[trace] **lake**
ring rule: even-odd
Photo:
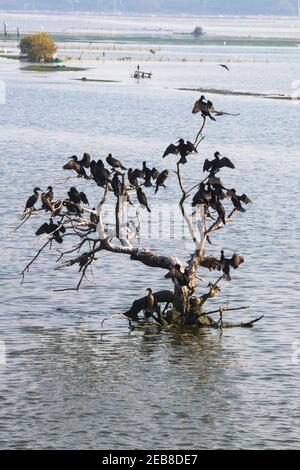
[[[300,69],[299,48],[196,46],[192,48],[169,45],[159,51],[165,60],[150,60],[140,52],[129,62],[115,60],[118,54],[105,60],[81,60],[80,65],[89,69],[84,72],[27,72],[18,61],[0,58],[0,78],[6,87],[6,104],[1,104],[1,255],[0,280],[2,304],[0,338],[6,349],[6,365],[0,364],[1,415],[0,448],[21,449],[196,449],[219,448],[232,449],[299,448],[300,403],[299,250],[299,102],[258,98],[253,96],[208,95],[218,109],[241,114],[237,117],[225,116],[208,123],[198,156],[190,159],[183,171],[187,188],[201,180],[203,160],[218,150],[234,162],[236,171],[224,170],[224,181],[250,196],[253,202],[245,214],[239,214],[231,225],[213,236],[213,246],[207,246],[207,254],[218,254],[223,247],[228,255],[239,250],[246,262],[234,273],[232,282],[223,282],[221,296],[207,305],[213,308],[227,302],[234,306],[251,305],[251,311],[226,313],[226,319],[234,322],[265,315],[253,329],[204,330],[186,333],[129,331],[126,320],[115,318],[100,325],[105,316],[123,311],[150,286],[154,289],[168,289],[172,284],[164,278],[165,271],[152,269],[115,254],[101,253],[94,269],[95,286],[85,283],[79,292],[53,292],[58,288],[75,286],[78,279],[77,268],[54,271],[56,253],[45,253],[26,276],[24,285],[20,287],[20,273],[38,248],[34,232],[44,219],[35,219],[14,233],[20,213],[33,187],[53,185],[57,197],[67,191],[71,183],[61,184],[65,176],[60,169],[71,155],[89,152],[96,160],[110,153],[121,158],[126,166],[140,166],[143,160],[160,169],[177,169],[172,155],[162,161],[162,154],[168,144],[182,137],[192,140],[199,128],[200,118],[190,113],[199,93],[178,88],[209,89],[292,95],[299,92]],[[188,236],[159,239],[154,227],[152,239],[142,238],[141,242],[166,255],[175,254],[185,262],[194,248]],[[161,190],[163,202],[172,206],[179,198],[175,175],[172,170],[165,190]],[[102,195],[96,185],[76,181],[76,186],[85,190],[93,206]],[[151,80],[134,81],[130,76],[137,64],[153,73]],[[88,78],[114,80],[119,83],[79,82],[83,75]],[[153,212],[159,205],[159,198],[148,194]],[[200,269],[207,281],[217,277]],[[231,73],[217,66],[225,61]],[[207,286],[199,283],[199,295]],[[66,63],[78,67],[78,60]]]

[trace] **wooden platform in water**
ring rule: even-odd
[[[138,70],[137,70],[132,74],[132,78],[140,79],[141,78],[148,78],[150,79],[152,75],[152,72],[145,72]]]

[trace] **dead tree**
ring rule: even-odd
[[[231,161],[216,152],[214,160],[204,160],[204,172],[202,179],[195,187],[187,189],[182,176],[182,165],[188,166],[188,158],[204,159],[197,154],[197,149],[204,137],[203,133],[212,104],[203,97],[196,104],[202,113],[203,122],[193,144],[180,140],[178,145],[171,144],[165,153],[180,154],[176,173],[181,195],[178,205],[180,213],[186,224],[194,245],[194,251],[186,265],[174,255],[163,256],[137,243],[141,226],[142,205],[146,206],[150,213],[146,197],[151,201],[151,191],[153,194],[156,186],[151,184],[149,173],[145,169],[132,171],[129,179],[121,162],[109,156],[110,169],[105,168],[102,161],[91,161],[87,153],[81,161],[74,157],[63,167],[75,171],[77,175],[66,180],[81,178],[87,185],[93,185],[103,193],[96,209],[89,208],[84,193],[79,193],[74,187],[65,195],[55,200],[52,187],[40,195],[37,204],[24,211],[18,229],[26,222],[40,216],[46,217],[48,221],[43,223],[36,233],[43,244],[21,273],[23,283],[25,274],[46,249],[56,249],[58,253],[56,269],[64,269],[74,265],[78,266],[79,278],[76,287],[61,290],[78,290],[84,281],[91,282],[90,275],[96,260],[101,256],[101,252],[106,251],[119,255],[126,255],[130,260],[139,262],[147,266],[161,270],[170,286],[168,290],[151,293],[134,301],[129,309],[120,315],[129,320],[130,324],[140,325],[151,324],[160,328],[181,327],[209,327],[216,328],[238,326],[250,327],[261,318],[242,323],[232,324],[223,322],[223,313],[230,310],[239,310],[247,307],[234,308],[220,307],[211,311],[205,311],[206,302],[220,294],[221,283],[231,281],[231,274],[244,260],[240,254],[236,253],[227,258],[223,252],[214,256],[206,256],[206,244],[211,243],[214,232],[229,227],[233,217],[245,211],[243,205],[252,202],[244,193],[240,197],[235,189],[226,187],[220,176],[223,167],[235,168]],[[196,294],[199,277],[205,269],[217,272],[215,282],[208,285],[201,295]],[[131,218],[125,218],[125,209],[135,201],[136,190],[140,205],[136,210],[136,215]],[[109,201],[112,201],[114,224],[105,222],[104,211]],[[62,250],[67,239],[75,240],[69,250]],[[165,170],[164,176],[161,181],[165,182],[169,171]],[[159,172],[154,168],[153,177],[157,179]],[[90,177],[86,172],[90,168]]]

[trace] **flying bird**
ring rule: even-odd
[[[227,71],[231,71],[230,70],[227,65],[223,64],[218,64],[219,66],[227,70]]]

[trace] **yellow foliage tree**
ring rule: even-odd
[[[53,56],[57,50],[57,48],[53,40],[45,33],[35,33],[37,34],[28,35],[24,36],[20,42],[19,47],[22,55],[26,55],[29,59],[35,62],[45,61],[49,61],[53,59]]]

